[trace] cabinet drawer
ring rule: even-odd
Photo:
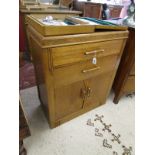
[[[92,64],[92,60],[86,60],[88,61],[78,63],[68,66],[55,69],[54,69],[53,73],[54,77],[54,81],[55,87],[60,87],[58,86],[70,84],[74,82],[86,79],[100,74],[103,73],[111,72],[112,70],[116,69],[118,57],[117,55],[113,55],[111,56],[101,57],[97,59],[97,65]]]
[[[65,65],[74,63],[91,59],[95,56],[95,52],[96,53],[96,57],[106,56],[109,55],[116,54],[120,52],[123,40],[112,40],[114,41],[109,41],[94,43],[90,43],[77,45],[69,46],[64,47],[52,48],[53,66],[56,68],[60,67]]]
[[[135,76],[129,76],[124,86],[124,90],[123,88],[124,92],[128,92],[128,93],[136,91],[135,90]]]

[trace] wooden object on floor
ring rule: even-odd
[[[93,18],[102,19],[102,4],[94,3],[89,3],[91,2],[86,3],[85,1],[84,6],[84,12],[83,16],[85,17],[89,17]]]
[[[113,86],[113,89],[115,93],[114,101],[113,101],[115,104],[119,102],[119,100],[123,95],[128,94],[135,92],[135,28],[133,28],[129,27],[129,37],[127,41],[127,43],[125,47],[121,61],[117,72]]]
[[[102,4],[98,3],[88,2],[82,2],[75,0],[73,2],[73,9],[77,10],[82,12],[82,16],[85,17],[89,17],[93,18],[102,19]]]
[[[124,6],[120,6],[110,5],[109,7],[110,13],[110,17],[113,18],[119,18],[120,16],[121,11],[123,7]]]
[[[128,35],[128,31],[107,31],[100,29],[100,32],[96,32],[96,29],[94,25],[91,25],[94,31],[89,34],[85,28],[86,33],[80,34],[76,34],[79,30],[75,28],[74,30],[75,34],[70,35],[70,31],[68,31],[68,34],[63,35],[63,27],[65,30],[67,26],[62,27],[61,34],[54,36],[46,36],[47,34],[42,33],[42,34],[38,32],[38,27],[36,30],[32,22],[28,22],[27,32],[29,37],[29,41],[32,51],[32,55],[33,61],[35,68],[39,97],[44,110],[47,117],[49,121],[50,127],[55,127],[69,120],[105,103],[106,100],[111,88],[120,60]],[[37,17],[33,17],[36,19],[31,18],[36,24]]]
[[[23,139],[29,136],[30,136],[30,130],[27,122],[26,117],[24,113],[24,112],[21,99],[19,101],[19,154],[22,155],[26,155],[27,153],[25,148],[24,147],[23,143]]]
[[[86,2],[82,2],[75,0],[74,0],[73,4],[73,8],[76,10],[83,12],[83,15],[81,16],[85,17],[89,17],[93,18],[102,19],[103,17],[103,6],[102,8],[103,3]],[[110,18],[116,18],[120,17],[121,8],[122,10],[123,6],[121,5],[109,4],[107,3],[108,6],[110,11]]]

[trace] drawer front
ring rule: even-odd
[[[128,93],[136,91],[135,90],[135,76],[129,76],[124,86],[124,89],[123,89],[125,93]]]
[[[91,59],[96,55],[96,57],[106,56],[108,55],[117,54],[120,52],[123,40],[112,40],[114,41],[109,41],[94,43],[84,44],[69,46],[64,47],[52,48],[53,67],[56,68],[67,65],[68,64],[76,63],[81,61],[85,61]]]
[[[118,57],[117,55],[113,55],[111,56],[101,57],[97,59],[97,65],[92,64],[92,60],[86,60],[88,61],[78,63],[68,66],[55,69],[54,69],[53,73],[54,77],[54,86],[57,87],[64,85],[70,84],[74,82],[82,80],[98,75],[102,73],[105,73],[110,72],[117,68],[117,63]]]

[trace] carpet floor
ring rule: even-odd
[[[24,109],[27,117],[31,132],[31,136],[25,139],[24,142],[25,147],[27,150],[28,155],[134,155],[135,149],[135,122],[135,99],[134,95],[126,97],[126,96],[122,97],[120,101],[117,105],[113,104],[113,93],[110,94],[105,104],[72,120],[65,123],[60,126],[53,129],[50,129],[39,102],[36,86],[31,88],[25,89],[20,91],[21,97],[24,105]]]

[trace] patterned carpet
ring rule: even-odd
[[[20,90],[23,89],[29,88],[35,86],[36,84],[34,69],[34,67],[32,63],[27,61],[23,61],[20,63],[19,76],[19,88]]]
[[[97,113],[93,119],[88,119],[87,121],[87,125],[92,127],[94,131],[94,135],[102,138],[102,143],[104,148],[109,149],[111,149],[113,154],[114,155],[118,155],[117,151],[113,150],[115,144],[117,148],[118,147],[122,147],[122,153],[120,154],[125,155],[131,155],[132,153],[132,148],[131,146],[127,147],[125,146],[121,140],[121,136],[118,132],[117,134],[115,133],[114,132],[112,128],[113,126],[110,124],[106,124],[105,120],[104,122],[104,117],[103,115],[99,116]]]
[[[25,89],[20,91],[23,102],[25,111],[26,112],[31,132],[31,136],[24,140],[24,144],[26,148],[29,155],[135,155],[134,142],[135,133],[134,128],[134,120],[135,100],[134,96],[130,97],[123,97],[117,105],[113,104],[113,94],[112,92],[105,104],[72,120],[67,122],[56,128],[50,129],[45,116],[40,105],[40,101],[39,101],[36,87]]]

